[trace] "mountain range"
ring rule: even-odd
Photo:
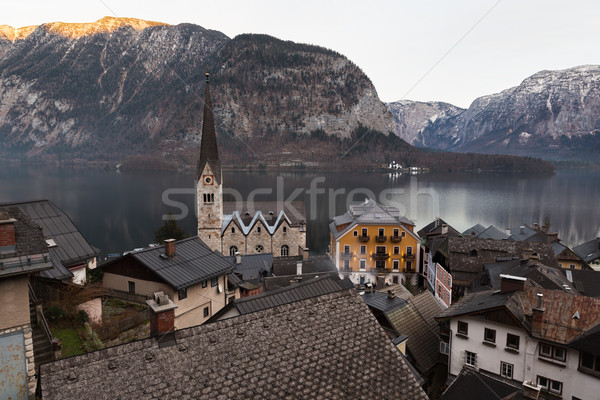
[[[0,155],[3,159],[113,161],[136,157],[149,164],[160,159],[193,166],[200,140],[205,74],[209,70],[217,129],[224,162],[234,164],[265,164],[299,160],[331,165],[346,164],[362,168],[395,160],[406,165],[421,165],[440,169],[497,168],[548,169],[547,165],[531,159],[453,155],[446,157],[409,145],[462,152],[502,152],[541,157],[544,152],[528,153],[525,148],[543,142],[544,132],[540,125],[548,115],[539,113],[538,100],[546,95],[546,81],[552,84],[552,116],[562,124],[551,132],[564,143],[562,127],[577,126],[576,117],[585,116],[587,124],[584,129],[592,132],[595,121],[592,108],[586,111],[596,94],[593,66],[572,72],[577,83],[577,74],[587,71],[590,83],[577,89],[566,83],[558,85],[556,79],[547,78],[536,96],[517,88],[477,100],[466,110],[441,102],[424,103],[405,101],[387,104],[381,102],[371,81],[356,65],[339,53],[321,47],[280,40],[266,35],[243,34],[231,39],[222,33],[191,24],[170,25],[131,18],[106,17],[92,23],[51,23],[21,28],[0,26]],[[564,150],[575,156],[589,148],[590,135],[582,131],[572,135]],[[489,146],[489,135],[498,136],[506,124],[512,127],[511,133]],[[578,92],[581,103],[579,110],[570,98]],[[525,125],[518,113],[532,113]],[[518,97],[520,104],[509,107]]]

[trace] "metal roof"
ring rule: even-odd
[[[588,263],[600,258],[600,239],[597,238],[581,244],[577,246],[573,247],[573,251],[583,260]]]
[[[397,297],[390,299],[387,293],[379,292],[374,292],[372,293],[366,293],[361,296],[365,302],[369,307],[382,312],[386,314],[403,307],[407,304],[407,301],[401,298]]]
[[[233,272],[235,267],[221,256],[213,251],[197,237],[175,241],[175,255],[171,257],[162,257],[165,251],[163,245],[131,253],[123,257],[131,257],[149,269],[171,286],[177,289],[186,288],[208,279]],[[121,259],[122,257],[111,261],[106,264],[112,264]]]
[[[495,377],[491,377],[473,369],[468,368],[464,368],[457,377],[441,396],[441,400],[470,400],[493,399],[505,399],[518,400],[525,399],[522,388],[516,387]]]
[[[49,200],[38,200],[36,201],[20,202],[8,203],[0,206],[12,205],[16,206],[26,214],[37,224],[42,227],[44,237],[47,239],[53,239],[57,245],[57,247],[52,248],[52,257],[58,257],[62,265],[68,267],[78,263],[84,262],[96,256],[97,252],[86,240],[73,223],[69,216]]]
[[[238,311],[242,315],[251,313],[315,297],[344,290],[338,278],[337,282],[328,275],[283,288],[252,296],[233,300],[233,305]]]
[[[241,264],[236,264],[236,256],[226,256],[222,258],[235,266],[235,273],[241,274],[243,281],[260,278],[266,275],[271,275],[273,267],[273,254],[269,253],[263,253],[263,254],[241,255]]]

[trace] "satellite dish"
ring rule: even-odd
[[[218,290],[217,288],[218,293],[222,293],[223,292],[223,288],[221,284],[218,285]]]

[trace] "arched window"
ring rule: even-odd
[[[238,252],[238,248],[235,246],[231,246],[229,250],[229,251],[230,256],[236,256],[234,255]]]
[[[257,245],[255,248],[255,253],[262,253],[264,250],[263,246],[261,245]]]
[[[281,248],[281,256],[289,256],[289,246],[287,245],[282,245]]]

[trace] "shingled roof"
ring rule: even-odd
[[[184,329],[174,333],[176,345],[160,348],[154,338],[130,343],[41,365],[42,396],[46,400],[73,398],[131,399],[146,398],[179,399],[309,399],[313,400],[372,399],[426,400],[426,395],[416,382],[406,363],[354,290],[346,290],[288,304],[210,324]]]

